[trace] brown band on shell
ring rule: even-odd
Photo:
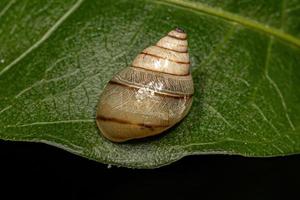
[[[154,45],[160,48],[168,50],[179,53],[186,53],[189,51],[185,50],[187,51],[180,51],[168,48],[157,45]]]
[[[177,44],[177,46],[184,47],[188,48],[187,47],[187,45]]]
[[[185,62],[173,60],[165,57],[163,57],[156,55],[148,53],[142,52],[141,53],[141,54],[151,56],[156,58],[170,60],[168,61],[174,62],[180,64],[190,64],[190,62]]]
[[[114,118],[102,116],[103,115],[100,115],[96,117],[98,121],[99,120],[104,121],[116,122],[114,123],[125,124],[134,125],[150,129],[159,128],[165,128],[170,126],[168,125],[160,125],[139,123],[134,123],[126,120]]]
[[[189,76],[190,74],[191,73],[183,74],[184,75],[171,73],[155,70],[151,69],[142,67],[140,66],[131,65],[132,67],[139,68],[146,70],[157,72],[167,74],[179,76]]]
[[[161,92],[154,91],[156,95],[161,96],[179,99],[190,98],[194,95],[193,94],[185,95],[181,95],[169,93]],[[131,85],[115,81],[111,80],[110,79],[109,84],[111,84],[118,85],[124,87],[126,87],[132,89],[140,89],[140,87],[135,85]]]
[[[168,38],[169,37],[179,40],[186,40],[188,38],[186,37],[183,38],[177,37],[173,35],[168,34]]]

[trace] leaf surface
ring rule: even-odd
[[[104,163],[136,168],[153,168],[168,164],[188,155],[217,153],[250,156],[273,156],[295,154],[300,152],[300,28],[300,2],[296,0],[238,1],[200,0],[194,1],[172,0],[149,1],[135,0],[99,1],[77,0],[40,2],[36,0],[32,1],[5,0],[0,2],[0,138],[6,140],[40,142],[56,146],[81,156]],[[180,26],[189,33],[189,46],[195,90],[193,106],[188,116],[179,124],[161,136],[119,144],[112,143],[101,136],[95,122],[96,105],[102,90],[113,75],[121,69],[129,65],[136,55],[145,48],[153,44],[176,26]]]

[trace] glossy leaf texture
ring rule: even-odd
[[[40,1],[0,0],[0,138],[4,140],[41,142],[56,146],[78,155],[104,163],[135,168],[153,168],[168,164],[188,155],[197,154],[234,154],[246,156],[274,156],[300,153],[300,0],[235,1],[203,0],[192,1],[172,0],[147,1],[143,0],[108,0],[94,1],[90,0]],[[95,121],[96,108],[100,93],[113,75],[121,69],[130,65],[135,56],[145,48],[153,44],[176,26],[182,27],[189,34],[189,49],[195,86],[195,94],[192,108],[188,116],[179,124],[161,136],[119,144],[113,143],[103,138],[98,131]]]

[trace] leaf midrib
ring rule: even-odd
[[[300,46],[300,39],[281,30],[264,24],[259,22],[239,15],[226,11],[222,9],[218,9],[204,4],[199,2],[194,2],[179,0],[155,0],[156,3],[162,4],[179,8],[194,11],[198,13],[204,13],[208,15],[219,17],[224,19],[230,21],[237,23],[251,29],[273,36],[299,48]]]

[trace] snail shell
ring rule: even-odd
[[[159,40],[155,46],[151,46],[143,50],[134,60],[131,66],[124,69],[115,75],[107,84],[100,98],[97,110],[97,125],[104,136],[108,139],[115,142],[121,142],[137,138],[141,138],[158,134],[173,126],[186,116],[191,106],[194,90],[192,77],[189,68],[190,65],[188,51],[187,34],[181,29],[178,28],[168,33],[168,35]]]

